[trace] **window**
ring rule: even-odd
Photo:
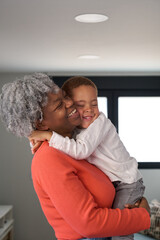
[[[107,99],[107,97],[98,97],[98,103],[99,111],[104,113],[106,116],[107,118],[108,114]]]
[[[160,97],[149,97],[146,96],[142,97],[118,97],[118,124],[119,134],[122,141],[131,155],[136,158],[138,162],[148,162],[146,163],[155,162],[160,163],[160,143],[159,139],[160,133]]]

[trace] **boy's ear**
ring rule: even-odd
[[[40,122],[41,121],[37,121],[36,126],[37,131],[38,130],[45,131],[49,130],[48,126],[46,125],[44,121]]]

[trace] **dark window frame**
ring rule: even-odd
[[[98,96],[100,97],[102,96],[107,97],[108,101],[107,100],[108,106],[108,115],[109,119],[113,122],[118,132],[118,97],[123,96],[160,96],[160,76],[85,76],[91,79],[96,85],[98,89]],[[155,162],[139,162],[138,164],[139,168],[144,169],[160,169],[160,161],[159,163]],[[61,87],[64,81],[68,79],[68,78],[72,76],[52,76],[52,79]]]

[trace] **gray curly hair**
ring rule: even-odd
[[[52,92],[56,94],[59,90],[59,88],[46,74],[40,73],[36,73],[32,75],[27,75],[22,79],[18,79],[14,82],[5,84],[2,89],[2,93],[0,95],[0,114],[2,121],[6,127],[8,131],[10,131],[16,135],[22,137],[28,137],[35,128],[35,124],[37,120],[43,121],[42,107],[46,105],[48,101],[48,93]]]

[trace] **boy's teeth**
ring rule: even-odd
[[[89,117],[83,117],[87,119],[93,118],[91,116]]]
[[[76,111],[76,109],[75,109],[67,116],[69,117],[73,115]]]

